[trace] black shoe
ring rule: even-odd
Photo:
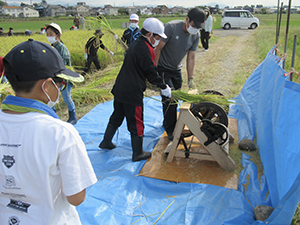
[[[113,142],[112,144],[112,139],[117,129],[117,128],[114,127],[109,123],[107,126],[104,136],[103,140],[102,141],[99,146],[102,149],[108,149],[110,150],[116,147],[116,146]]]
[[[144,152],[143,149],[143,136],[133,136],[132,134],[131,139],[132,147],[133,151],[132,160],[134,162],[149,159],[151,156],[151,152]]]

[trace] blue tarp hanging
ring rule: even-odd
[[[273,55],[273,48],[264,60],[247,80],[241,92],[236,98],[236,104],[231,114],[232,117],[238,118],[239,134],[240,141],[245,138],[254,139],[256,130],[257,144],[261,158],[270,194],[270,205],[276,209],[268,219],[269,224],[290,224],[297,206],[300,199],[299,172],[300,154],[300,148],[297,142],[300,132],[299,133],[300,114],[297,112],[300,107],[300,85],[290,81],[283,75],[287,72],[282,69],[278,56]]]

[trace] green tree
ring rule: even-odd
[[[26,6],[26,4],[22,2],[20,4],[21,7]]]
[[[3,1],[0,0],[0,6],[6,6],[7,4]]]
[[[129,15],[128,11],[123,7],[122,7],[118,9],[118,14],[123,15]]]
[[[262,8],[261,8],[260,12],[261,10],[261,14],[267,14],[267,9],[268,8],[264,7]]]

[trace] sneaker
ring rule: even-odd
[[[208,49],[204,49],[204,51],[208,51]]]

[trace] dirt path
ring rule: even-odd
[[[236,95],[236,85],[235,78],[243,69],[245,61],[252,61],[251,57],[256,57],[252,54],[247,56],[248,48],[249,50],[252,35],[255,31],[254,30],[238,29],[236,30],[214,30],[213,33],[214,39],[210,44],[209,51],[205,52],[200,47],[196,53],[196,59],[194,75],[194,80],[199,90],[213,90],[218,91],[226,95]],[[182,88],[187,88],[185,65],[184,64],[183,73],[184,84]],[[251,71],[253,71],[258,64],[254,64]]]
[[[241,29],[237,29],[225,30],[221,29],[213,31],[213,38],[209,46],[209,51],[205,52],[202,48],[201,42],[199,44],[199,48],[196,53],[196,61],[194,71],[194,80],[196,87],[200,92],[206,90],[213,90],[221,92],[226,96],[236,96],[240,91],[245,80],[259,64],[256,54],[254,53],[255,49],[251,47],[255,30]],[[183,81],[182,89],[188,89],[187,83],[186,62],[186,57],[183,61],[182,75]],[[158,95],[159,92],[147,89],[145,93],[147,96]]]

